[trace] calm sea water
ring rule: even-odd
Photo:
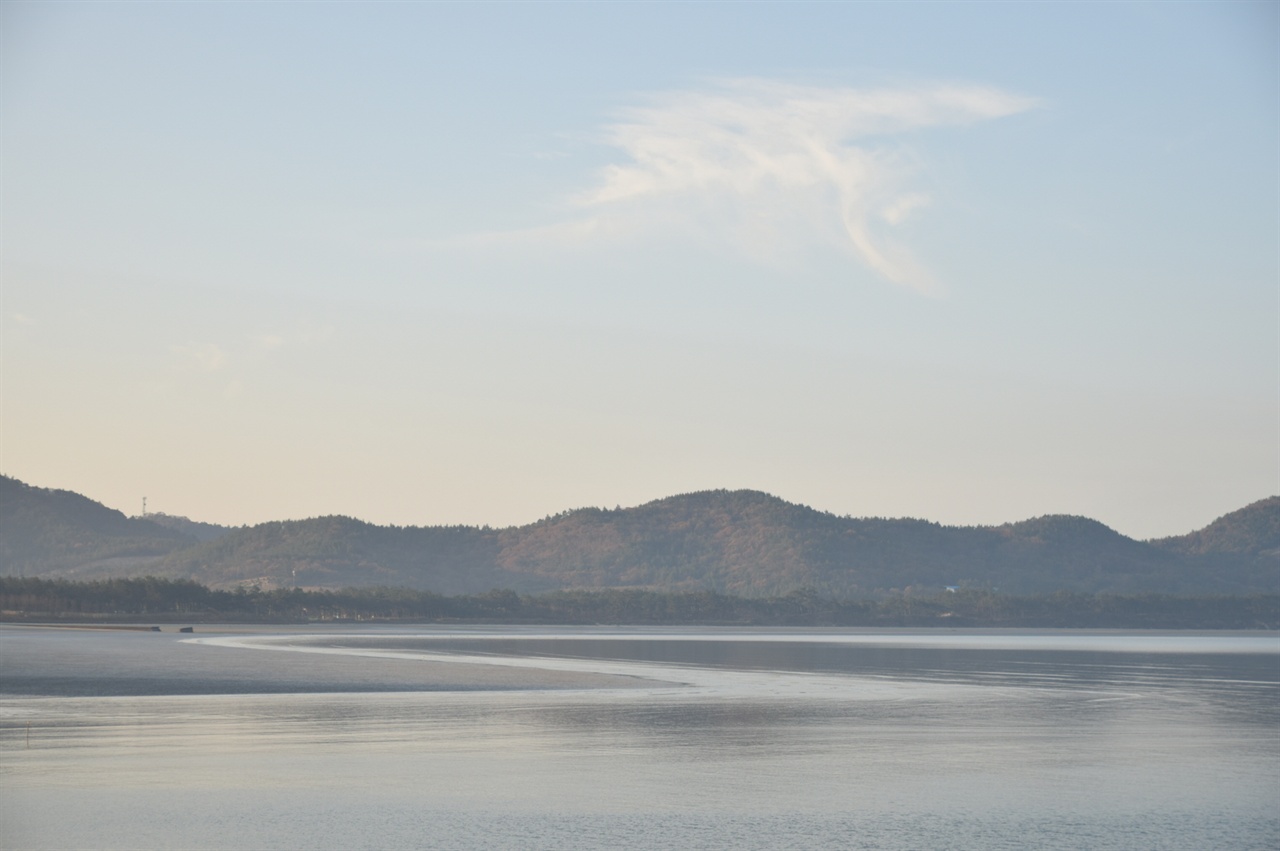
[[[433,848],[1274,849],[1280,846],[1280,638],[1273,634],[546,628],[206,629],[193,634],[0,628],[0,847],[7,849]]]

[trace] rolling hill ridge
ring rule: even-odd
[[[131,518],[77,494],[34,487],[0,476],[0,574],[81,579],[150,575],[192,579],[217,588],[238,586],[323,588],[401,586],[449,594],[470,594],[500,588],[531,592],[565,589],[639,588],[665,591],[704,590],[750,597],[776,596],[803,590],[827,597],[854,598],[908,588],[939,590],[947,586],[989,588],[1019,595],[1063,590],[1093,593],[1237,594],[1275,591],[1280,585],[1280,496],[1261,500],[1184,536],[1151,541],[1135,541],[1087,517],[1049,516],[989,527],[949,527],[923,520],[840,517],[755,491],[708,491],[679,495],[627,509],[588,508],[568,511],[525,526],[497,529],[470,527],[384,527],[338,516],[225,528],[174,517]]]

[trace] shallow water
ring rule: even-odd
[[[1280,847],[1280,639],[1274,635],[1051,632],[921,632],[809,630],[662,630],[502,628],[236,631],[192,636],[0,628],[0,848],[1064,848],[1259,849]]]

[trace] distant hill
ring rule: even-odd
[[[218,588],[238,586],[326,588],[400,586],[451,594],[474,594],[501,587],[523,592],[563,589],[635,588],[668,591],[705,590],[750,597],[776,596],[801,591],[829,597],[865,597],[892,590],[973,587],[1023,595],[1056,591],[1183,594],[1275,592],[1280,585],[1280,497],[1253,504],[1189,535],[1150,542],[1133,540],[1087,517],[1049,516],[992,527],[949,527],[922,520],[840,517],[754,491],[707,491],[670,497],[629,509],[570,510],[529,525],[498,530],[472,527],[380,527],[342,516],[227,529],[178,518],[131,519],[73,493],[41,490],[6,478],[0,510],[0,574],[77,577],[156,575],[192,579]]]
[[[1150,542],[1157,547],[1167,551],[1189,556],[1214,556],[1229,555],[1263,559],[1280,557],[1280,496],[1274,496],[1259,501],[1219,518],[1203,529],[1181,536],[1161,539]]]
[[[529,526],[502,531],[501,560],[507,569],[556,579],[574,588],[643,587],[685,590],[702,589],[747,596],[771,596],[806,588],[825,595],[848,596],[911,586],[936,588],[964,585],[1031,591],[1101,587],[1112,591],[1150,583],[1136,579],[1176,560],[1084,518],[1047,518],[994,528],[947,527],[919,519],[845,519],[754,491],[711,491],[672,497],[623,511],[579,510]]]
[[[281,587],[334,588],[378,586],[405,586],[451,595],[501,588],[523,591],[547,590],[561,586],[537,578],[506,573],[497,563],[498,547],[495,532],[468,527],[380,527],[347,517],[333,516],[300,521],[272,522],[232,531],[214,540],[174,553],[156,566],[157,575],[191,579],[216,587],[252,583],[264,588]]]
[[[162,527],[183,533],[201,542],[215,539],[230,531],[230,527],[195,521],[185,517],[160,513],[147,513],[143,519]]]
[[[72,578],[96,578],[105,576],[128,575],[155,563],[159,557],[194,544],[193,536],[143,520],[132,518],[73,492],[32,487],[8,476],[0,476],[0,575],[57,576]]]

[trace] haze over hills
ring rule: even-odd
[[[906,587],[937,590],[947,586],[990,588],[1009,593],[1086,592],[1232,594],[1276,591],[1280,584],[1280,496],[1261,500],[1184,536],[1144,542],[1131,539],[1087,517],[1049,516],[991,527],[949,527],[922,520],[840,517],[754,491],[708,491],[675,496],[627,509],[590,508],[567,511],[526,526],[497,529],[469,527],[380,527],[347,517],[325,517],[231,529],[165,515],[132,518],[77,494],[29,486],[10,477],[0,477],[0,574],[80,579],[151,575],[191,579],[215,587],[258,586],[322,588],[400,586],[451,594],[471,594],[498,588],[529,592],[563,589],[641,588],[666,591],[705,590],[751,597],[775,596],[803,590],[848,599]]]

